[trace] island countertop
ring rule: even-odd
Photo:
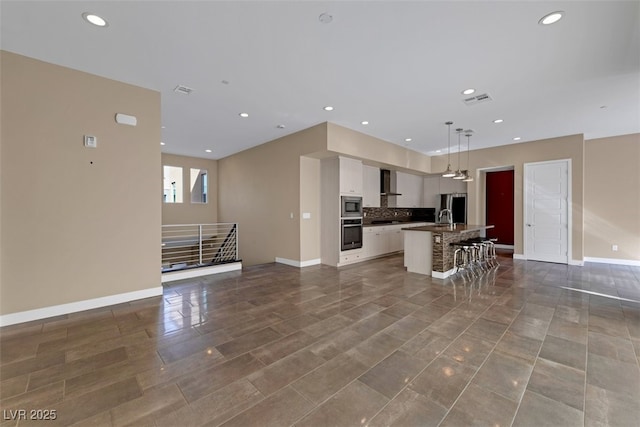
[[[448,224],[437,224],[433,225],[429,225],[423,226],[402,228],[403,231],[418,231],[440,233],[464,233],[483,230],[487,229],[494,228],[494,225],[484,225],[462,224],[446,225]]]

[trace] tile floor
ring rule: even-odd
[[[0,329],[0,426],[28,425],[243,426],[544,426],[639,426],[640,410],[640,268],[598,264],[577,267],[500,258],[500,268],[478,280],[434,280],[405,272],[398,255],[339,269],[322,266],[300,269],[272,264],[247,268],[243,271],[182,282],[167,287],[161,297]],[[16,420],[19,409],[55,410],[55,421]]]

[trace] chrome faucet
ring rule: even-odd
[[[452,211],[449,209],[445,209],[447,208],[443,209],[439,212],[439,223],[442,224],[443,222],[442,220],[446,213],[447,220],[447,223],[451,225],[453,224]]]

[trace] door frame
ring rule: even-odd
[[[509,170],[514,171],[514,204],[513,208],[514,214],[514,237],[515,239],[516,215],[516,170],[515,165],[504,165],[500,166],[496,166],[481,168],[477,168],[478,174],[479,187],[478,196],[478,202],[476,203],[478,211],[476,213],[479,220],[479,224],[487,224],[486,209],[486,199],[487,195],[486,180],[486,173],[493,172],[507,171]],[[513,245],[507,245],[497,244],[496,247],[504,249],[515,250],[515,240]],[[481,234],[486,237],[486,232],[482,230]]]
[[[523,199],[522,210],[523,256],[525,260],[529,259],[528,253],[527,228],[528,218],[527,203],[529,196],[528,192],[527,169],[532,166],[557,163],[566,163],[567,167],[567,265],[582,265],[579,263],[574,263],[572,255],[572,228],[573,223],[572,218],[572,206],[573,202],[572,189],[572,159],[569,158],[546,161],[523,163]]]

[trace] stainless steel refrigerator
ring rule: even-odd
[[[441,194],[440,210],[444,209],[448,209],[452,212],[453,223],[462,224],[467,224],[467,193],[452,193],[450,194]]]

